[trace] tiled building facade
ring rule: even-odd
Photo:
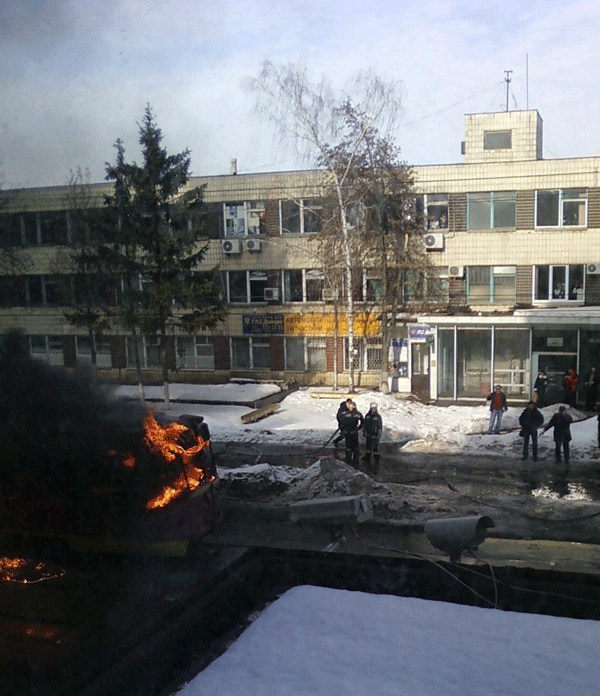
[[[378,270],[364,270],[362,303],[357,304],[357,347],[354,358],[358,386],[379,386],[382,363],[399,363],[399,376],[392,387],[440,402],[481,400],[495,383],[503,384],[511,400],[528,400],[538,369],[547,369],[557,399],[563,373],[572,366],[583,376],[592,365],[600,366],[600,157],[542,160],[542,122],[536,110],[466,115],[462,164],[415,167],[416,185],[424,210],[424,242],[445,290],[434,311],[400,322],[390,346],[383,346],[377,323],[366,317],[373,314],[372,289]],[[206,184],[205,197],[210,213],[210,247],[202,266],[220,269],[230,314],[217,330],[193,336],[173,335],[168,354],[174,380],[223,381],[232,376],[298,381],[302,384],[332,384],[335,369],[341,386],[348,380],[347,326],[341,316],[336,339],[333,299],[313,232],[318,232],[323,209],[320,172],[292,172],[249,175],[232,175],[193,179],[190,185]],[[0,217],[3,241],[27,250],[28,266],[17,273],[1,270],[0,332],[16,326],[28,333],[32,354],[68,367],[89,361],[90,351],[86,334],[65,323],[63,304],[74,288],[64,262],[70,225],[66,186],[13,192]],[[107,374],[125,379],[132,370],[131,341],[116,322],[99,342],[98,364]],[[149,336],[142,341],[142,358],[149,380],[159,375],[157,341]],[[98,202],[110,189],[103,184],[91,187]]]

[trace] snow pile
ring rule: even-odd
[[[304,586],[288,591],[265,611],[226,652],[178,692],[179,696],[197,696],[214,693],[224,696],[252,695],[327,696],[396,696],[401,693],[425,696],[504,696],[508,694],[534,696],[571,696],[575,694],[597,694],[600,675],[597,647],[600,640],[600,622],[499,611],[417,599]]]
[[[365,494],[377,491],[383,492],[387,487],[372,480],[367,474],[331,457],[318,460],[306,469],[287,466],[274,466],[265,463],[231,469],[225,468],[218,469],[222,490],[225,495],[239,493],[248,498],[256,500],[260,497],[267,498],[272,494],[287,503],[300,500]]]

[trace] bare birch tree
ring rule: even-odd
[[[345,276],[348,325],[349,392],[355,391],[354,361],[354,303],[352,289],[355,283],[355,265],[352,250],[352,225],[347,216],[360,199],[360,194],[352,184],[352,172],[357,160],[364,151],[367,137],[373,132],[389,134],[400,112],[399,84],[395,82],[385,82],[371,72],[361,72],[349,81],[345,88],[336,93],[326,79],[316,84],[311,82],[305,68],[292,65],[277,66],[268,61],[263,64],[259,77],[251,81],[251,88],[256,96],[256,108],[259,115],[272,123],[282,143],[290,144],[308,164],[325,169],[328,174],[331,196],[335,203],[336,232],[340,237],[342,261]],[[348,119],[348,110],[361,114],[360,122]]]

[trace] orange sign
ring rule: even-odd
[[[289,314],[284,316],[284,334],[300,336],[305,335],[335,335],[335,314]],[[380,331],[379,321],[375,316],[362,314],[354,316],[354,333],[358,336],[370,336],[379,335]],[[338,315],[338,335],[348,335],[348,318],[344,315]]]

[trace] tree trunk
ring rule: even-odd
[[[162,374],[163,378],[164,400],[165,409],[170,409],[169,380],[167,358],[167,352],[166,348],[167,344],[167,337],[165,324],[163,320],[161,323],[161,352]]]

